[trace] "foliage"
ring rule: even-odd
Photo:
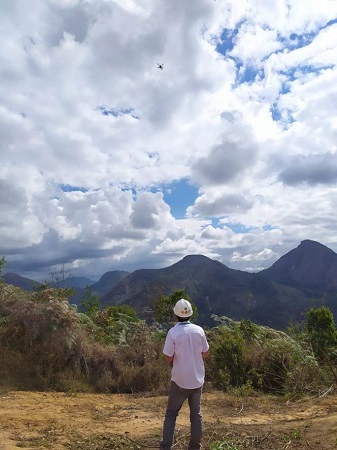
[[[3,362],[0,367],[0,378],[4,381],[12,383],[21,388],[45,389],[50,388],[67,391],[134,392],[161,389],[168,384],[169,372],[161,353],[163,342],[154,337],[159,334],[137,318],[135,311],[127,305],[106,308],[93,318],[79,312],[65,300],[59,298],[59,289],[47,288],[35,293],[27,293],[18,288],[5,285],[3,290],[4,295],[0,302],[0,357]]]
[[[68,301],[71,296],[74,295],[75,291],[74,289],[66,287],[64,288],[52,288],[48,282],[42,282],[38,287],[32,295],[31,299],[37,303],[42,303],[50,301],[51,295],[54,299],[58,299],[61,301]]]
[[[236,322],[226,317],[215,317],[214,318],[219,325],[208,332],[208,337],[211,348],[210,357],[207,361],[207,371],[209,379],[219,388],[226,390],[235,388],[242,395],[251,392],[252,388],[280,394],[302,395],[307,392],[318,392],[321,387],[331,382],[330,378],[324,368],[320,365],[302,335],[299,341],[284,333],[267,327],[254,324],[249,320]]]
[[[306,328],[308,335],[310,344],[311,344],[315,355],[322,360],[327,358],[333,349],[335,349],[337,345],[337,333],[333,315],[329,308],[323,306],[316,309],[312,308],[307,312],[307,317]]]
[[[97,311],[92,317],[94,322],[97,327],[95,337],[96,340],[106,343],[118,343],[121,345],[127,345],[127,334],[133,330],[133,325],[139,320],[136,311],[128,305],[113,305],[105,308],[101,311]]]
[[[234,329],[224,332],[220,332],[218,339],[212,342],[211,351],[214,366],[217,368],[218,378],[217,382],[220,387],[225,388],[230,385],[235,386],[239,386],[243,384],[246,378],[246,370],[244,358],[244,339],[241,334],[239,328],[235,327]]]
[[[240,332],[243,338],[247,341],[251,341],[258,338],[258,326],[255,324],[249,319],[245,319],[240,322],[239,326]]]
[[[4,255],[1,259],[0,257],[0,283],[2,279],[2,271],[4,267],[6,264],[6,258]]]
[[[80,302],[80,304],[83,308],[86,315],[87,314],[90,318],[94,318],[100,310],[100,301],[98,296],[94,294],[92,289],[88,286],[87,286]]]
[[[74,367],[80,363],[81,354],[80,335],[75,312],[66,301],[60,301],[57,291],[43,291],[44,297],[43,302],[35,302],[38,293],[26,294],[17,289],[15,290],[7,290],[7,294],[1,303],[1,312],[6,318],[6,323],[0,330],[0,356],[4,362],[1,367],[3,377],[10,376],[17,378],[26,378],[28,383],[31,379],[33,384],[46,387],[52,383],[55,376],[70,364]]]
[[[68,302],[64,288],[53,288],[47,285],[35,292],[28,293],[20,289],[2,283],[0,301],[0,380],[14,383],[21,388],[45,389],[50,388],[72,392],[82,391],[123,392],[166,391],[170,375],[170,371],[162,355],[165,333],[139,319],[135,311],[128,305],[112,306],[99,310],[89,291],[86,313],[80,312]],[[308,311],[308,320],[305,327],[292,328],[292,335],[253,323],[249,320],[237,322],[227,317],[213,317],[216,326],[205,331],[211,348],[210,357],[206,359],[206,380],[218,388],[232,391],[241,396],[251,395],[254,389],[285,395],[294,398],[301,395],[326,392],[333,383],[336,369],[335,346],[335,331],[332,314],[326,307]],[[188,296],[182,291],[178,291],[163,303],[159,309],[160,313],[170,312],[177,299]],[[218,444],[225,445],[223,440]]]
[[[50,270],[50,274],[51,278],[49,280],[45,280],[34,288],[37,294],[35,297],[35,301],[39,302],[49,298],[50,291],[53,290],[53,295],[57,294],[57,297],[61,300],[68,301],[76,292],[76,290],[67,286],[67,280],[70,276],[69,270],[65,268],[64,264],[57,270]]]
[[[183,298],[187,300],[191,303],[193,311],[192,320],[196,320],[198,316],[198,311],[196,306],[188,295],[184,289],[179,289],[169,296],[162,296],[154,301],[153,308],[153,317],[158,323],[163,325],[167,327],[175,321],[175,315],[173,309],[177,301]]]

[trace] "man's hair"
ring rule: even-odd
[[[176,317],[179,323],[180,322],[185,322],[189,321],[191,317],[180,317],[176,315]]]

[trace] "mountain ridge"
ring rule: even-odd
[[[199,322],[204,325],[211,325],[211,314],[228,316],[236,320],[248,318],[255,322],[273,327],[284,328],[290,323],[301,320],[306,311],[315,303],[323,301],[337,315],[337,254],[322,244],[307,239],[281,257],[269,268],[257,273],[252,273],[229,268],[225,264],[202,255],[188,255],[170,266],[158,269],[138,269],[130,273],[123,271],[111,271],[104,274],[98,282],[89,287],[100,297],[102,307],[127,303],[135,309],[141,318],[151,320],[154,300],[163,295],[169,295],[179,289],[184,289],[198,307],[199,313]],[[73,297],[70,302],[78,302],[80,299]]]

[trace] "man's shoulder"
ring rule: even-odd
[[[198,325],[193,323],[189,323],[189,328],[195,332],[204,333],[204,331],[202,327]]]
[[[178,333],[179,334],[185,332],[182,330],[188,331],[186,330],[193,332],[198,332],[204,334],[204,331],[202,327],[193,323],[189,322],[181,323],[183,322],[177,322],[173,327],[169,329],[168,334],[174,335]]]
[[[200,329],[203,329],[201,326],[196,324],[192,322],[188,322],[190,326]]]

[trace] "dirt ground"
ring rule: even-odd
[[[33,449],[68,450],[146,449],[158,448],[166,402],[166,396],[151,397],[137,395],[60,393],[40,392],[7,391],[3,389],[0,392],[0,450],[12,450],[20,448]],[[203,449],[210,449],[217,442],[217,450],[266,449],[270,450],[299,449],[309,449],[320,450],[337,449],[337,395],[329,395],[291,402],[277,397],[261,396],[237,396],[206,390],[203,394],[202,408],[204,424]],[[187,449],[189,429],[188,405],[184,405],[177,421],[176,439],[174,449]]]

